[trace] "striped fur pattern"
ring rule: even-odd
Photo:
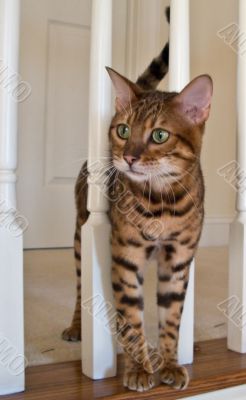
[[[75,309],[71,325],[69,328],[65,329],[62,335],[62,339],[69,341],[76,341],[81,340],[81,226],[87,221],[89,214],[86,209],[87,195],[88,188],[87,183],[88,172],[87,169],[87,163],[85,163],[80,170],[75,187],[75,197],[77,214],[76,221],[76,226],[74,238],[74,255],[77,280],[77,293]],[[169,43],[167,42],[159,56],[153,60],[149,66],[138,79],[137,82],[139,86],[146,90],[155,89],[158,84],[164,77],[168,71],[169,49]],[[170,7],[167,7],[165,11],[167,21],[170,22]]]
[[[87,181],[88,173],[87,168],[87,164],[84,164],[81,169],[79,174],[75,188],[75,195],[77,215],[76,220],[76,227],[74,237],[74,255],[76,270],[77,284],[76,288],[77,292],[75,308],[71,326],[63,331],[62,336],[64,340],[71,341],[76,341],[81,340],[81,226],[87,221],[89,214],[87,210],[87,196],[88,188]]]
[[[116,91],[116,113],[112,120],[109,132],[111,151],[108,186],[110,202],[110,210],[109,215],[112,227],[111,241],[112,251],[112,283],[116,307],[118,314],[118,338],[125,352],[125,366],[124,385],[132,390],[143,391],[153,387],[156,367],[153,363],[145,336],[143,320],[144,302],[143,292],[144,268],[150,258],[156,258],[158,265],[158,277],[157,300],[159,315],[159,350],[160,360],[158,367],[161,381],[177,389],[185,389],[189,381],[187,370],[182,366],[178,365],[177,356],[180,322],[189,278],[189,268],[198,245],[202,227],[204,212],[204,186],[200,163],[200,155],[205,123],[208,117],[212,93],[212,79],[206,75],[201,76],[192,81],[181,93],[164,93],[155,89],[166,70],[165,48],[161,55],[151,63],[149,67],[135,84],[111,69],[107,69]],[[89,214],[86,208],[87,192],[87,170],[85,165],[80,172],[76,186],[77,223],[75,237],[75,256],[78,280],[77,302],[71,327],[64,331],[63,338],[67,340],[79,340],[81,327],[80,302],[80,229],[82,224],[86,222]],[[154,139],[155,130],[164,132],[167,140],[158,144]],[[120,136],[122,125],[129,135],[125,137]]]
[[[153,90],[157,87],[159,83],[164,77],[167,73],[168,72],[169,50],[169,43],[166,43],[165,47],[163,49],[159,55],[159,56],[155,58],[144,72],[138,79],[136,83],[142,88],[146,90]]]

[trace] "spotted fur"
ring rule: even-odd
[[[180,323],[189,277],[189,269],[197,248],[201,232],[204,213],[204,186],[200,163],[200,155],[205,123],[208,117],[212,93],[212,79],[206,75],[196,78],[180,93],[160,92],[155,88],[166,72],[166,60],[167,45],[160,56],[154,60],[135,84],[111,69],[108,71],[116,91],[116,112],[111,122],[109,133],[111,148],[111,164],[108,179],[108,193],[110,201],[109,217],[112,225],[111,245],[112,249],[112,284],[118,316],[118,339],[125,352],[125,366],[124,385],[130,389],[141,391],[150,389],[154,384],[154,370],[159,369],[161,381],[179,390],[187,387],[189,379],[186,369],[178,364],[177,351]],[[159,348],[158,369],[153,363],[153,358],[145,338],[143,319],[144,301],[143,293],[144,269],[147,261],[152,257],[156,258],[158,265],[158,278],[157,301],[159,313]],[[63,332],[63,337],[68,340],[80,340],[81,319],[80,310],[80,228],[86,221],[89,214],[86,208],[87,192],[87,168],[85,164],[80,172],[76,186],[77,220],[75,238],[75,257],[78,280],[77,288],[78,292],[76,307],[71,327]],[[169,133],[166,143],[156,144],[153,140],[153,131],[160,128]],[[125,140],[118,136],[118,129],[124,123],[131,131],[131,135]]]

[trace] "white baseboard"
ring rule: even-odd
[[[227,400],[244,400],[246,395],[246,385],[241,385],[243,386],[239,386],[216,391],[205,394],[188,397],[184,398],[184,400],[222,400],[220,399]]]
[[[200,247],[219,246],[227,246],[229,242],[229,233],[230,225],[233,220],[233,216],[231,217],[211,217],[205,218],[205,220],[202,234],[199,245]]]

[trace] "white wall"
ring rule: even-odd
[[[228,243],[229,223],[233,219],[235,207],[235,190],[216,173],[218,169],[230,161],[235,159],[236,129],[236,53],[217,36],[217,32],[232,22],[237,22],[237,0],[191,0],[191,77],[206,72],[212,76],[214,83],[214,94],[210,118],[207,125],[202,154],[202,163],[206,186],[205,208],[206,214],[205,224],[201,245],[222,245]]]
[[[202,73],[209,73],[212,77],[214,81],[214,96],[212,106],[211,115],[207,125],[202,156],[202,161],[206,184],[207,189],[206,194],[206,213],[209,218],[229,218],[233,216],[234,210],[235,193],[231,187],[216,173],[217,169],[235,158],[236,120],[235,104],[236,84],[236,55],[231,48],[227,45],[217,36],[217,32],[222,28],[233,22],[237,22],[237,0],[191,0],[191,75],[195,76]]]

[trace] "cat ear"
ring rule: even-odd
[[[106,67],[106,69],[110,77],[116,92],[116,97],[115,104],[116,110],[120,112],[125,110],[131,103],[137,100],[138,96],[141,92],[141,89],[131,81],[124,77],[114,70],[112,68]]]
[[[177,95],[176,99],[180,106],[182,111],[185,115],[193,124],[198,125],[202,124],[208,119],[211,103],[213,88],[212,78],[208,75],[201,75],[193,80]]]

